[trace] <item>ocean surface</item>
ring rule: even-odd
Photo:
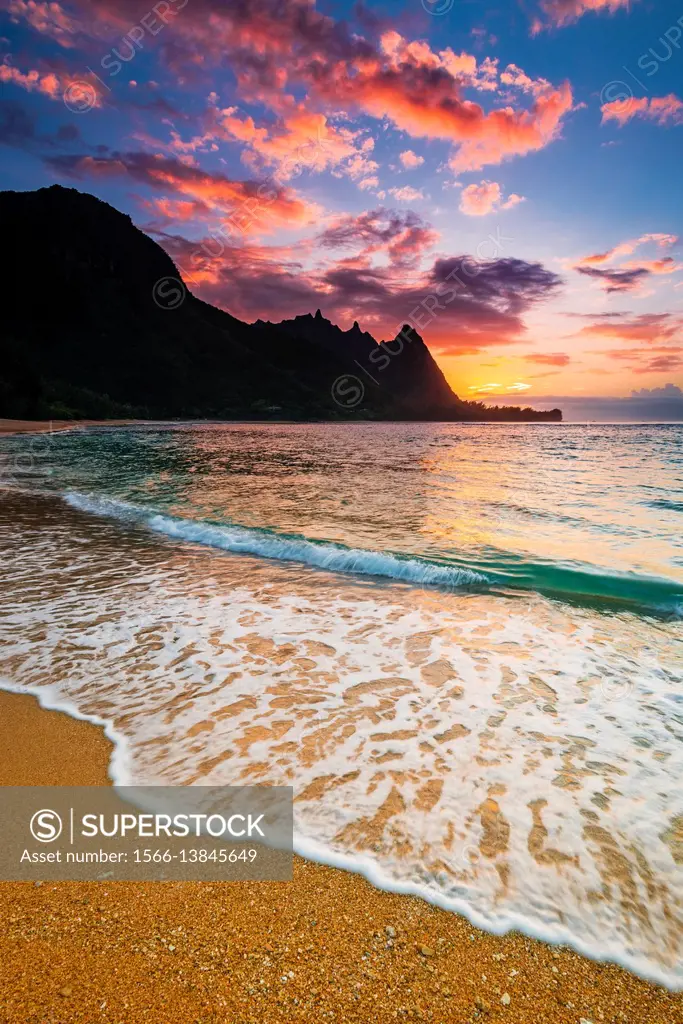
[[[683,425],[456,424],[206,425],[93,430],[0,439],[0,533],[3,600],[0,640],[0,674],[4,687],[38,693],[43,703],[104,723],[117,744],[111,772],[119,783],[290,784],[295,790],[296,850],[309,857],[361,872],[376,885],[418,895],[497,933],[513,928],[625,966],[677,989],[683,983]]]

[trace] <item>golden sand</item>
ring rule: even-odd
[[[418,899],[377,891],[360,877],[295,858],[293,883],[0,883],[0,1023],[5,1024],[265,1024],[274,1021],[383,1023],[419,1020],[441,1023],[503,1020],[509,1024],[676,1024],[683,1023],[683,997],[649,984],[612,965],[597,964],[565,949],[555,949],[516,934],[498,938],[476,930],[461,917],[432,908]],[[33,698],[0,692],[0,784],[106,784],[110,746],[99,728],[41,708]]]

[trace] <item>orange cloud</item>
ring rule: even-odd
[[[59,99],[61,95],[59,81],[56,75],[50,73],[43,76],[36,70],[32,70],[25,74],[15,67],[3,63],[0,67],[0,81],[6,84],[12,83],[28,91],[37,91],[54,99]]]
[[[647,234],[643,234],[637,239],[630,239],[600,253],[592,253],[587,256],[583,256],[573,265],[575,269],[584,266],[599,266],[619,256],[629,256],[640,247],[652,243],[660,249],[666,249],[677,244],[678,238],[677,234],[669,234],[659,231],[651,231]]]
[[[340,129],[330,126],[319,109],[323,107],[327,115],[355,110],[376,118],[388,118],[397,127],[416,138],[445,139],[456,146],[450,164],[454,172],[473,170],[542,149],[558,137],[564,117],[572,108],[572,91],[568,82],[556,87],[543,79],[533,80],[515,65],[509,65],[499,80],[497,61],[487,58],[480,62],[471,54],[454,52],[450,47],[435,53],[426,41],[408,41],[395,31],[385,32],[378,43],[352,30],[348,24],[321,13],[310,0],[254,0],[230,3],[220,0],[196,0],[173,6],[173,17],[182,18],[182,34],[177,36],[166,58],[179,75],[201,73],[228,61],[236,77],[238,90],[245,99],[260,101],[287,119],[264,135],[257,125],[228,123],[225,128],[272,166],[300,150],[302,141],[318,140],[317,127],[323,128],[331,150],[329,159],[311,151],[312,168],[340,161],[353,140]],[[133,0],[73,0],[77,8],[87,11],[93,41],[103,25],[121,26],[139,21],[139,5]],[[530,94],[533,102],[528,109],[512,104],[506,92],[505,103],[488,111],[463,95],[466,89],[495,94],[503,88]],[[298,111],[283,111],[283,96],[288,86],[309,90]],[[367,170],[356,179],[366,183],[375,173]]]
[[[347,26],[319,13],[313,5],[287,0],[258,0],[237,10],[204,0],[212,13],[212,49],[222,42],[221,60],[227,50],[232,56],[241,89],[254,97],[277,107],[286,81],[299,81],[309,88],[311,102],[323,102],[339,112],[355,109],[377,118],[388,118],[400,129],[417,138],[438,138],[453,142],[457,148],[450,165],[456,170],[473,170],[543,148],[558,136],[563,117],[572,109],[572,93],[568,82],[556,88],[543,80],[534,82],[519,69],[510,65],[508,86],[533,93],[533,104],[529,110],[506,105],[486,113],[481,106],[463,97],[465,88],[485,92],[497,91],[497,63],[489,58],[478,64],[474,56],[446,49],[436,54],[425,41],[408,41],[395,31],[384,33],[379,46],[352,32]],[[198,13],[188,18],[188,31],[198,31]],[[250,52],[258,57],[259,71],[245,55]],[[287,53],[286,65],[280,58]]]
[[[663,125],[670,121],[676,124],[683,123],[683,102],[672,93],[666,96],[649,98],[645,97],[639,98],[632,97],[622,100],[617,100],[606,103],[601,106],[603,124],[609,120],[616,120],[620,127],[635,117],[640,117]]]
[[[203,203],[199,203],[188,200],[174,200],[166,198],[154,198],[150,200],[142,200],[141,205],[157,215],[168,221],[188,221],[204,217],[209,212],[207,206]]]
[[[289,227],[310,224],[319,219],[321,212],[317,205],[307,203],[291,189],[270,182],[238,181],[221,174],[209,172],[180,160],[156,154],[130,152],[112,154],[101,157],[65,155],[49,159],[47,163],[55,170],[70,177],[99,176],[128,176],[153,188],[171,193],[173,198],[201,204],[208,211],[220,216],[224,225],[233,233],[244,234],[273,230],[284,225]]]
[[[452,75],[443,56],[434,54],[426,44],[408,44],[396,33],[391,33],[396,38],[385,59],[360,60],[355,62],[352,69],[342,65],[330,79],[316,84],[316,90],[328,100],[336,99],[343,106],[352,105],[377,118],[388,117],[400,129],[415,137],[438,138],[452,141],[457,147],[449,163],[454,172],[477,170],[488,164],[497,164],[506,159],[542,149],[558,136],[563,118],[573,106],[571,86],[567,82],[557,88],[542,82],[538,82],[531,109],[517,109],[507,106],[485,112],[480,105],[462,96],[463,83]]]
[[[628,261],[622,265],[624,269],[647,269],[651,274],[665,275],[670,274],[683,269],[683,264],[677,262],[671,257],[665,257],[657,260],[635,261]]]
[[[562,367],[567,366],[571,361],[570,357],[565,353],[531,353],[521,357],[527,361],[543,365]]]
[[[250,157],[246,162],[262,166],[275,167],[278,179],[287,180],[305,169],[319,172],[345,164],[345,170],[349,177],[358,179],[374,172],[379,166],[367,156],[375,144],[371,138],[361,138],[361,133],[331,125],[324,114],[312,111],[299,104],[286,113],[275,126],[258,127],[252,117],[239,115],[235,106],[216,112],[218,130],[221,137],[243,142]]]
[[[23,73],[13,65],[2,63],[0,67],[0,82],[7,84],[13,84],[29,92],[37,92],[53,100],[58,101],[69,97],[69,89],[74,88],[81,89],[84,84],[81,80],[69,75],[59,74],[52,71],[45,73],[34,70]],[[89,85],[84,85],[88,92],[88,98],[87,109],[101,106],[101,100],[97,90]]]
[[[593,317],[591,322],[582,327],[577,335],[586,336],[610,337],[631,342],[639,341],[653,344],[670,341],[680,336],[683,329],[683,315],[668,313],[642,314],[635,316],[628,314],[617,314]]]
[[[464,133],[465,137],[449,164],[454,171],[477,170],[488,164],[497,164],[508,158],[525,155],[544,148],[558,137],[564,116],[572,110],[573,104],[571,86],[566,82],[557,89],[551,88],[539,95],[530,110],[515,110],[509,107],[492,111],[475,119]]]

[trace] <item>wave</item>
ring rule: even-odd
[[[683,502],[679,502],[667,499],[657,499],[646,503],[649,507],[669,511],[683,512]]]
[[[566,600],[634,610],[676,619],[683,618],[683,584],[664,578],[643,576],[634,572],[608,573],[597,567],[555,562],[528,561],[512,553],[494,551],[489,555],[479,554],[477,563],[460,564],[453,555],[448,561],[367,549],[350,548],[342,544],[279,533],[273,530],[229,524],[222,525],[172,516],[119,500],[69,492],[63,495],[68,504],[82,511],[137,523],[173,539],[200,544],[231,552],[302,564],[329,571],[388,579],[415,585],[447,589],[484,586],[536,592]]]
[[[273,559],[301,563],[330,571],[385,578],[421,585],[431,585],[449,588],[490,582],[486,576],[471,569],[434,563],[427,560],[364,549],[356,549],[328,542],[281,534],[272,531],[233,525],[219,526],[197,521],[170,517],[111,499],[93,498],[70,492],[65,498],[69,504],[84,511],[144,522],[150,529],[172,538],[201,544],[240,554],[247,554]]]
[[[527,562],[513,555],[482,560],[482,567],[492,581],[514,589],[531,590],[568,601],[635,610],[668,618],[683,619],[683,583],[665,578],[648,576],[634,572],[608,572],[597,566],[547,561]]]
[[[115,749],[109,772],[114,784],[194,783],[212,772],[212,758],[229,748],[243,751],[217,769],[215,780],[281,781],[285,768],[298,796],[320,775],[322,761],[305,757],[311,738],[332,721],[340,738],[324,751],[324,771],[336,780],[360,772],[350,791],[330,784],[323,795],[296,803],[295,850],[303,856],[361,874],[377,887],[421,897],[499,935],[513,929],[625,967],[673,989],[683,990],[683,962],[675,930],[665,931],[676,881],[665,833],[677,812],[675,779],[681,775],[675,737],[678,672],[668,653],[675,643],[674,631],[644,620],[590,617],[576,630],[574,614],[530,600],[478,602],[443,594],[436,602],[413,588],[364,588],[361,601],[346,589],[316,601],[310,587],[273,587],[266,596],[232,585],[240,559],[213,557],[209,546],[201,562],[218,563],[217,585],[206,591],[196,565],[175,565],[172,587],[158,589],[168,563],[132,546],[126,558],[132,586],[120,587],[118,528],[106,528],[108,540],[89,552],[82,549],[86,513],[128,522],[138,536],[155,517],[200,528],[204,523],[160,514],[159,508],[71,493],[68,504],[83,510],[77,522],[61,525],[49,544],[26,543],[20,530],[8,562],[8,600],[14,626],[6,660],[16,678],[0,687],[38,695],[43,705],[104,725]],[[371,817],[385,797],[381,787],[372,794],[367,780],[375,777],[374,749],[399,754],[424,780],[445,777],[443,802],[422,818],[411,779],[396,783],[405,801],[405,834],[424,836],[409,859],[392,856],[392,845],[356,852],[337,839],[340,823]],[[588,897],[604,879],[601,846],[585,839],[583,813],[594,791],[618,771],[620,793],[601,815],[638,880],[638,848],[654,863],[656,894],[641,892],[626,906],[606,898],[598,908]],[[503,898],[495,865],[480,853],[478,811],[491,783],[503,777],[498,766],[482,772],[478,754],[490,744],[490,708],[504,695],[508,717],[494,728],[510,791],[503,807],[509,830],[510,889]],[[562,820],[562,852],[577,856],[576,870],[540,866],[528,842],[528,792],[549,795],[546,822]],[[251,751],[237,742],[272,717],[281,687],[264,696],[264,678],[273,670],[294,700],[291,758],[280,761],[278,734]],[[557,736],[590,737],[578,761],[599,755],[583,785],[569,791],[551,783],[565,766],[566,743],[559,743],[538,763],[538,738],[552,721]],[[544,567],[570,586],[607,587],[600,574],[585,572],[577,583],[557,565],[538,566],[490,548],[475,553],[511,578],[515,569],[524,583]],[[443,762],[439,748],[423,750],[425,735],[437,737],[456,720],[470,728],[456,755]],[[441,827],[456,816],[468,819],[447,861],[458,874],[434,869]],[[366,686],[399,676],[387,739],[377,737],[376,707],[389,691]],[[447,659],[463,688],[436,687],[421,669],[433,660]],[[25,591],[24,581],[58,569],[60,577],[41,602]],[[74,641],[82,652],[58,679],[50,669],[63,646]],[[108,582],[102,587],[80,589],[90,564]],[[253,665],[253,631],[266,640],[262,665]],[[419,663],[413,665],[411,638],[430,638]],[[665,757],[643,764],[642,737]],[[255,696],[236,717],[220,712],[245,696]],[[314,717],[309,719],[312,678],[322,680]],[[142,627],[159,627],[162,643],[143,639]],[[216,724],[197,744],[195,727],[209,719]],[[550,709],[547,691],[534,689],[541,680],[557,688]],[[313,659],[313,669],[302,674],[299,655]],[[410,727],[416,735],[398,739],[393,731]],[[362,683],[361,704],[347,700]],[[173,548],[177,553],[185,535],[174,533]],[[469,840],[479,852],[470,866]],[[584,683],[597,681],[589,701]],[[236,528],[207,524],[232,535]],[[289,662],[279,658],[286,639]],[[254,539],[264,532],[239,528]],[[220,564],[231,587],[221,585]],[[352,739],[341,728],[352,721]],[[371,632],[358,643],[359,627]],[[320,653],[308,643],[322,640]],[[169,721],[170,703],[179,711]],[[34,681],[50,679],[47,689]]]

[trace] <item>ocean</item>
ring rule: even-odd
[[[513,929],[605,959],[676,989],[683,987],[683,425],[677,424],[213,424],[104,428],[0,439],[0,534],[3,589],[0,670],[4,688],[36,693],[44,704],[104,724],[116,745],[111,770],[114,781],[127,784],[286,784],[295,787],[295,849],[304,856],[362,873],[376,886],[416,895],[498,933]]]

